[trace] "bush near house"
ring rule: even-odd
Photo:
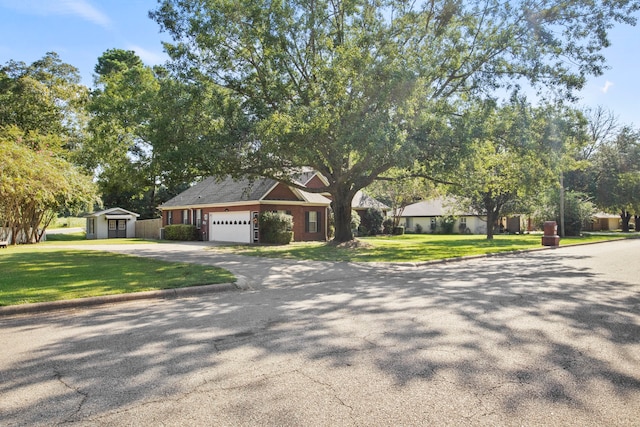
[[[440,222],[440,227],[442,235],[443,234],[453,234],[454,227],[455,221],[455,217],[450,215],[446,215],[441,218],[439,222]]]
[[[382,227],[384,219],[383,214],[381,210],[372,208],[368,208],[363,214],[361,219],[361,223],[359,227],[360,235],[363,236],[376,236],[382,232]]]
[[[263,212],[260,216],[260,237],[261,243],[278,244],[289,244],[293,239],[293,217],[290,215],[272,212]]]
[[[168,240],[183,241],[192,241],[197,240],[197,231],[196,227],[192,225],[180,224],[174,225],[168,225],[164,227],[164,239]]]

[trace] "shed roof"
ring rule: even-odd
[[[133,216],[137,218],[141,215],[124,209],[122,208],[116,207],[92,213],[85,215],[85,218],[96,217],[104,215],[119,216]]]

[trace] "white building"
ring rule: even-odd
[[[120,208],[113,208],[93,213],[86,216],[86,239],[130,238],[135,237],[135,224],[139,214]]]

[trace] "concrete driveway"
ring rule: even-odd
[[[244,274],[250,290],[171,300],[139,301],[98,308],[70,310],[43,315],[0,318],[0,425],[391,425],[640,425],[640,266],[632,260],[640,249],[640,241],[635,240],[488,258],[429,266],[400,266],[289,262],[215,254],[195,245],[181,245],[170,251],[157,245],[124,249],[146,255],[213,263]]]

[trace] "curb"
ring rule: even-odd
[[[169,289],[127,293],[121,294],[92,297],[37,303],[23,304],[0,307],[0,317],[14,315],[51,312],[66,309],[83,308],[129,301],[155,299],[165,299],[180,298],[206,294],[245,289],[245,287],[234,283],[227,283],[223,284],[218,284]]]

